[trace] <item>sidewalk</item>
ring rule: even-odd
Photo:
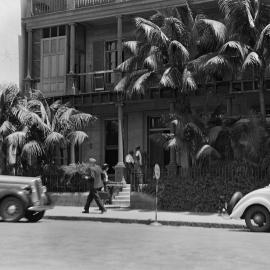
[[[107,209],[107,213],[101,214],[98,208],[90,207],[90,214],[82,214],[83,207],[61,206],[56,206],[54,209],[47,211],[45,217],[46,219],[65,220],[88,221],[111,222],[126,223],[149,224],[155,219],[155,211],[126,209],[124,208]],[[241,229],[246,228],[244,220],[232,220],[227,215],[219,216],[218,214],[208,213],[177,212],[170,212],[160,211],[158,214],[158,220],[162,225],[181,226],[211,227],[216,228],[234,228]]]

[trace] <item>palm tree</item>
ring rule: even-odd
[[[119,81],[115,88],[116,91],[123,92],[130,96],[135,93],[144,94],[146,90],[153,86],[158,87],[168,87],[173,89],[177,89],[180,93],[185,94],[198,88],[194,76],[194,71],[198,65],[210,57],[212,52],[217,50],[224,42],[226,35],[226,28],[222,23],[207,18],[201,14],[194,16],[187,1],[184,9],[169,8],[159,11],[148,20],[139,17],[135,19],[137,37],[135,41],[129,41],[124,43],[124,47],[128,50],[131,56],[116,68],[124,74],[123,78]],[[195,75],[199,77],[200,73]]]
[[[16,96],[16,101],[9,107],[8,114],[6,114],[11,116],[6,120],[14,119],[17,124],[12,128],[8,128],[10,125],[3,121],[2,127],[5,127],[6,133],[2,132],[7,149],[14,149],[17,157],[17,162],[21,163],[24,168],[32,168],[33,166],[40,170],[41,164],[51,164],[55,155],[55,151],[59,148],[63,148],[66,145],[70,145],[74,148],[76,144],[81,145],[88,136],[84,131],[96,118],[90,114],[83,113],[73,108],[67,104],[62,104],[58,101],[49,106],[45,98],[39,90],[32,90],[28,99]]]
[[[182,166],[187,167],[190,163],[190,148],[189,144],[183,137],[186,129],[194,126],[190,124],[190,117],[186,115],[190,114],[189,102],[187,96],[188,93],[197,89],[197,84],[195,80],[200,81],[205,79],[205,71],[199,71],[199,66],[206,62],[212,55],[225,41],[226,33],[226,28],[224,24],[214,20],[208,19],[202,14],[194,16],[187,1],[186,6],[182,9],[170,8],[159,11],[148,20],[139,17],[135,19],[137,36],[136,41],[129,41],[124,43],[124,47],[128,50],[131,56],[116,68],[124,75],[115,88],[116,91],[123,92],[128,96],[135,94],[144,94],[151,87],[166,87],[178,90],[180,98],[180,102],[187,101],[183,107],[188,110],[182,112],[184,117],[176,117],[175,121],[176,127],[175,139],[174,142],[178,144],[178,149],[183,152],[181,160]]]
[[[267,1],[259,0],[219,0],[219,5],[225,16],[225,22],[231,39],[243,44],[247,47],[247,51],[242,67],[243,72],[248,68],[252,68],[254,72],[254,78],[258,79],[259,87],[259,96],[260,110],[263,121],[266,122],[265,104],[264,95],[265,89],[265,85],[264,81],[266,73],[270,71],[268,69],[270,61],[270,48],[269,44],[270,30],[270,8],[264,4]]]

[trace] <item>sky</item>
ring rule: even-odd
[[[0,84],[13,83],[19,84],[19,63],[18,40],[18,35],[20,35],[20,0],[1,0],[0,17]]]

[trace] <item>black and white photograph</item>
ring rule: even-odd
[[[0,0],[0,257],[0,270],[7,270],[264,270],[270,268],[269,250],[270,244],[270,0]]]

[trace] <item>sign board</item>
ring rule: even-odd
[[[157,164],[155,164],[154,167],[154,175],[157,180],[159,180],[160,176],[160,166]]]

